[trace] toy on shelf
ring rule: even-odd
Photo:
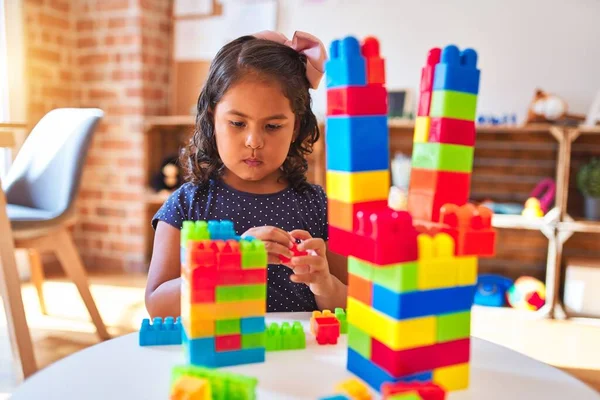
[[[183,329],[183,344],[187,363],[194,365],[215,367],[260,362],[265,360],[265,331],[267,256],[264,243],[255,239],[249,240],[236,237],[232,221],[184,221],[181,233],[181,263],[182,267],[181,318]]]
[[[152,178],[151,183],[152,188],[157,192],[170,193],[179,187],[183,182],[181,170],[178,164],[178,155],[171,155],[163,160],[160,171],[155,174]]]
[[[182,388],[187,387],[186,382],[182,382],[182,378],[190,377],[189,378],[205,380],[209,383],[209,388],[212,400],[227,400],[231,399],[248,400],[256,400],[256,387],[258,383],[258,379],[239,374],[207,368],[189,365],[173,367],[171,375],[171,383],[172,393],[176,388],[180,393]],[[190,397],[179,397],[182,399],[190,400]],[[198,386],[197,382],[194,386]]]
[[[323,312],[317,311],[313,311],[310,323],[311,332],[315,337],[319,345],[332,344],[337,344],[338,337],[340,336],[341,324],[336,315],[329,310],[323,310]]]
[[[387,116],[377,111],[385,109],[385,97],[379,95],[385,79],[370,80],[367,69],[376,60],[378,70],[384,70],[384,62],[374,38],[365,38],[362,48],[356,38],[348,37],[332,42],[329,60],[326,65],[328,100],[326,127],[327,193],[330,200],[329,215],[329,249],[348,257],[348,293],[347,306],[348,346],[347,369],[379,392],[383,384],[411,381],[434,382],[449,391],[468,387],[470,351],[470,319],[477,278],[478,258],[494,256],[496,234],[491,225],[491,209],[468,204],[475,140],[475,122],[480,73],[477,67],[477,53],[471,49],[460,50],[455,46],[431,49],[422,71],[408,194],[407,211],[390,209],[386,201],[389,190],[389,144]],[[343,102],[338,93],[344,93]]]
[[[544,283],[535,278],[527,276],[522,276],[517,279],[507,292],[507,299],[510,306],[514,308],[523,310],[536,311],[543,307],[545,303],[546,293],[546,289]]]
[[[475,304],[484,306],[499,307],[506,305],[506,300],[507,290],[512,286],[513,282],[511,279],[499,275],[489,274],[481,274],[478,278],[477,286],[474,301]]]
[[[529,197],[525,203],[524,208],[522,212],[522,216],[529,218],[540,218],[544,216],[544,212],[541,207],[539,199],[533,197]]]
[[[477,121],[477,125],[502,126],[517,126],[517,115],[513,113],[514,114],[503,114],[502,116],[490,115],[482,115],[478,116]]]
[[[424,383],[412,382],[410,383],[387,383],[382,385],[382,390],[383,400],[445,400],[446,396],[445,391],[438,385],[431,383]]]
[[[266,333],[266,341],[265,346],[267,351],[293,350],[306,348],[306,339],[304,329],[302,325],[299,321],[294,321],[292,325],[285,321],[281,326],[276,323],[269,324]]]
[[[147,318],[143,319],[139,333],[139,346],[146,346],[169,345],[181,345],[182,341],[182,326],[180,316],[176,319],[172,317],[168,317],[164,319],[157,317],[151,321]]]

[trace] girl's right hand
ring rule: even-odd
[[[276,227],[270,226],[262,226],[251,228],[241,235],[242,238],[249,236],[259,239],[265,243],[265,247],[268,254],[268,264],[281,264],[280,254],[281,255],[289,259],[293,257],[291,250],[295,242],[294,238],[287,232]]]

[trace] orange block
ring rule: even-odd
[[[329,198],[328,201],[328,219],[329,225],[352,233],[357,227],[357,221],[356,214],[360,211],[370,214],[375,212],[383,208],[387,207],[387,200],[382,200],[354,203],[347,203]]]
[[[348,296],[352,297],[358,300],[367,305],[372,305],[372,283],[365,279],[357,275],[350,273],[348,275]]]

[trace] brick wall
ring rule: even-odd
[[[144,224],[150,224],[145,219],[143,199],[145,189],[143,176],[144,168],[143,123],[145,115],[166,114],[170,60],[169,47],[171,35],[170,16],[171,2],[166,0],[27,0],[25,11],[27,20],[45,19],[45,23],[28,29],[28,47],[32,48],[30,76],[35,75],[30,81],[30,119],[34,122],[51,108],[59,106],[97,107],[103,109],[106,114],[95,136],[84,171],[81,191],[78,201],[79,221],[74,233],[78,247],[88,268],[114,269],[132,271],[144,270]],[[47,38],[52,44],[39,49],[39,38]]]

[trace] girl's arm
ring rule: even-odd
[[[145,301],[147,310],[151,317],[176,317],[180,315],[181,274],[180,251],[180,230],[162,221],[159,220],[155,234],[152,257],[149,270],[146,288]]]
[[[347,294],[347,258],[338,254],[332,252],[327,249],[327,262],[329,266],[329,271],[332,276],[332,288],[326,296],[314,295],[319,309],[328,309],[332,311],[337,307],[346,308]]]

